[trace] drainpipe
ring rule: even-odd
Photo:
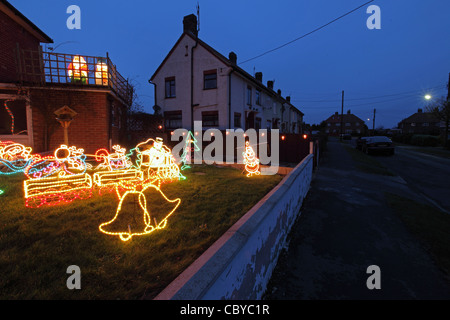
[[[158,105],[157,104],[157,86],[155,82],[154,84],[151,80],[151,79],[148,80],[149,84],[150,84],[154,86],[154,106]]]
[[[228,100],[229,98],[228,105],[228,128],[231,129],[231,76],[234,71],[235,71],[234,68],[232,68],[228,75],[229,79],[229,87]]]
[[[193,82],[194,78],[194,73],[193,69],[194,69],[193,65],[194,61],[194,54],[193,56],[194,50],[198,44],[198,35],[196,35],[195,44],[195,45],[191,47],[191,130],[194,130],[194,102],[193,98],[194,86]]]

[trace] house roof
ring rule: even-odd
[[[190,36],[193,40],[197,40],[199,45],[203,47],[218,59],[222,62],[229,67],[233,68],[233,70],[251,82],[256,86],[263,90],[268,94],[277,98],[283,103],[287,103],[293,108],[299,112],[303,116],[304,115],[301,111],[272,89],[266,86],[261,82],[244,70],[213,48],[190,32],[183,32],[182,34],[165,58],[151,77],[150,80],[151,82],[156,76],[165,63],[169,58],[175,49],[184,37],[185,36]]]
[[[355,115],[350,113],[345,113],[347,114],[343,114],[343,118],[342,122],[347,122],[351,123],[360,122],[365,122]],[[340,123],[341,121],[341,114],[335,113],[326,120],[326,122],[333,123]]]
[[[417,112],[406,118],[401,121],[401,123],[419,123],[440,122],[440,120],[435,116],[431,113],[427,112],[422,112],[420,108]]]
[[[22,26],[41,42],[46,43],[53,43],[53,40],[40,29],[19,11],[6,0],[0,0],[0,10],[2,11],[12,19]]]

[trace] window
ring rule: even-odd
[[[26,105],[25,100],[8,100],[0,99],[0,134],[11,135],[13,130],[13,134],[27,133],[27,122]],[[6,101],[7,110],[4,106]]]
[[[247,105],[251,105],[252,103],[252,89],[249,85],[247,88]]]
[[[255,101],[256,99],[255,103],[258,105],[261,105],[261,92],[258,90],[256,90],[255,95]]]
[[[168,129],[174,129],[181,128],[182,126],[182,111],[180,110],[176,111],[172,111],[164,112],[165,126]]]
[[[206,112],[202,112],[202,123],[204,127],[217,127],[219,126],[218,115],[218,111],[204,111]]]
[[[340,125],[340,123],[335,123],[335,125],[339,127]]]
[[[358,126],[361,124],[358,122],[356,122],[355,125]]]
[[[350,125],[351,127],[351,123],[345,123],[345,126],[349,127]]]
[[[217,70],[210,70],[204,72],[204,89],[213,89],[217,88]]]
[[[425,123],[427,122],[423,123],[422,122],[422,126],[429,126],[429,123]]]
[[[412,122],[411,125],[413,127],[417,126],[416,125],[416,123]]]
[[[331,125],[331,123],[327,123],[327,126],[330,127]]]
[[[269,131],[272,127],[272,125],[271,120],[267,120],[267,125],[266,126]]]
[[[165,78],[165,97],[168,98],[172,98],[176,97],[175,86],[175,77]]]
[[[236,113],[235,111],[234,116],[234,127],[237,128],[241,128],[241,113]]]
[[[255,130],[260,130],[261,128],[261,118],[257,117],[255,119]]]

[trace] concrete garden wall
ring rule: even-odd
[[[157,300],[200,300],[205,299],[209,300],[230,299],[253,300],[260,299],[264,292],[277,262],[280,251],[286,243],[287,236],[295,220],[300,213],[300,209],[304,199],[308,192],[312,178],[313,168],[313,157],[311,153],[300,163],[268,194],[251,209],[201,256],[155,298]]]

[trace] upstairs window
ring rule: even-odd
[[[252,103],[252,89],[249,85],[247,88],[247,105],[251,105]]]
[[[204,89],[216,89],[217,87],[217,70],[210,70],[204,72]]]
[[[175,77],[170,77],[165,79],[165,97],[168,98],[175,98],[176,96]]]
[[[261,92],[258,90],[256,90],[255,95],[255,101],[256,99],[255,103],[258,105],[261,105]]]

